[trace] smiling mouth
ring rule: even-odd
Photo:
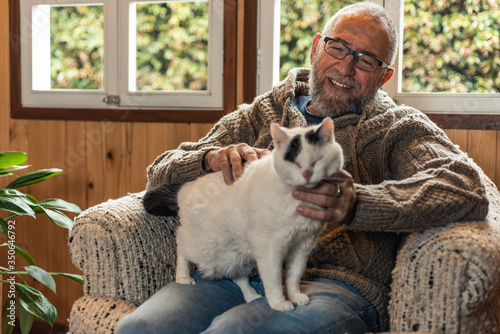
[[[346,89],[350,89],[354,88],[354,87],[343,84],[333,79],[329,79],[329,80],[336,88],[344,90]]]

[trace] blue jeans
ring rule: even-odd
[[[225,280],[215,281],[203,279],[198,273],[194,277],[197,283],[193,286],[170,283],[156,293],[132,313],[121,319],[116,334],[179,333],[257,333],[261,334],[270,333],[362,333],[379,331],[377,314],[373,306],[352,287],[342,282],[326,279],[302,280],[300,289],[310,297],[310,305],[296,307],[294,311],[284,312],[276,311],[270,308],[265,298],[256,299],[250,303],[246,303],[238,286],[231,281]],[[263,293],[263,285],[259,277],[251,278],[251,283],[258,293]]]

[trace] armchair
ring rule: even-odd
[[[490,205],[489,215],[483,223],[459,223],[410,235],[400,250],[394,271],[389,311],[391,332],[470,333],[500,333],[500,195],[495,185],[483,174]],[[155,292],[175,278],[175,231],[178,223],[176,219],[150,215],[144,211],[141,199],[144,193],[135,193],[116,200],[111,200],[86,210],[75,219],[75,223],[70,232],[69,245],[73,263],[84,272],[84,295],[74,303],[69,321],[69,332],[77,334],[94,333],[113,333],[120,319],[146,300]]]

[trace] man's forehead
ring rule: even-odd
[[[389,35],[387,29],[380,22],[370,15],[364,12],[357,12],[353,13],[347,13],[337,18],[333,25],[331,27],[325,34],[329,37],[338,39],[357,51],[364,52],[380,57],[388,57],[389,41]]]

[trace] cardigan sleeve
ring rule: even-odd
[[[407,232],[418,231],[437,226],[443,226],[451,222],[483,220],[488,212],[488,202],[481,179],[482,171],[468,156],[457,147],[453,145],[444,132],[432,123],[423,115],[410,115],[392,124],[384,136],[380,161],[385,165],[386,174],[383,182],[376,184],[355,184],[357,199],[355,216],[349,228],[357,230],[396,232]]]

